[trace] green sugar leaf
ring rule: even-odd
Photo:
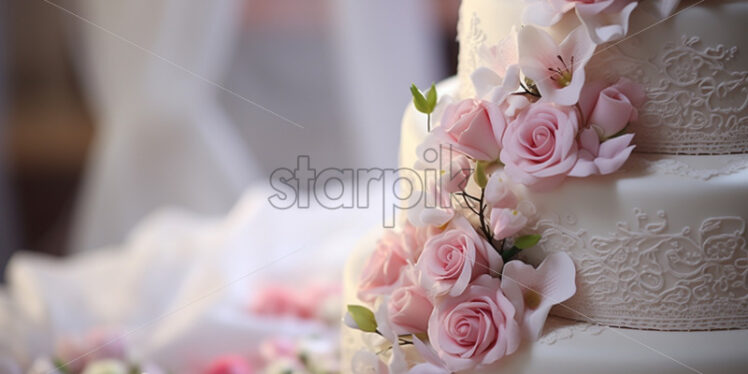
[[[541,238],[541,235],[535,234],[531,234],[533,235],[527,235],[520,237],[515,241],[514,246],[515,246],[520,249],[526,249],[531,247],[537,244]]]
[[[365,332],[376,332],[377,328],[377,323],[373,312],[367,308],[363,306],[357,305],[348,305],[347,308],[348,312],[361,330]]]
[[[433,112],[437,104],[438,98],[436,89],[435,84],[432,83],[431,87],[427,93],[426,100],[429,114]]]

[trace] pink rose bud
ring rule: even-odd
[[[629,123],[638,119],[638,108],[642,106],[646,99],[646,94],[642,86],[631,81],[625,78],[621,78],[618,82],[600,91],[597,98],[588,120],[589,125],[597,131],[601,139],[606,139],[622,131]]]
[[[491,228],[495,240],[500,240],[516,235],[527,223],[528,219],[522,213],[515,209],[493,209],[490,216]]]
[[[493,209],[500,208],[514,209],[518,202],[517,198],[511,188],[511,184],[501,172],[494,172],[491,176],[485,189],[485,196],[486,200]]]
[[[440,126],[437,130],[437,134],[441,134],[446,144],[452,145],[454,149],[476,160],[492,161],[498,159],[501,141],[506,125],[502,112],[498,105],[471,99],[467,99],[451,105],[445,110]]]

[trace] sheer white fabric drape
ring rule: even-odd
[[[83,70],[98,126],[85,182],[80,199],[72,247],[76,250],[89,249],[120,241],[139,219],[159,205],[174,205],[187,207],[203,213],[222,213],[227,211],[247,185],[256,168],[243,143],[217,101],[217,88],[209,82],[220,83],[233,47],[239,0],[139,0],[117,1],[78,0],[78,13],[100,27],[73,18],[82,42]]]
[[[72,249],[81,250],[121,241],[137,220],[160,205],[176,205],[203,213],[224,213],[250,181],[265,183],[270,170],[279,167],[295,168],[296,154],[311,154],[318,170],[328,167],[396,167],[401,111],[410,98],[408,88],[411,81],[423,86],[443,76],[443,65],[429,0],[398,1],[319,0],[329,14],[320,36],[308,44],[310,39],[276,38],[248,25],[246,29],[248,43],[236,43],[242,6],[252,13],[253,3],[273,0],[216,0],[136,0],[120,1],[78,0],[80,14],[115,34],[121,35],[196,74],[191,74],[104,31],[75,19],[85,55],[83,74],[87,81],[99,126],[79,207]],[[304,126],[301,130],[204,81],[218,83]],[[325,67],[327,74],[317,74],[318,67]],[[235,59],[243,54],[249,56],[244,60]],[[306,53],[318,49],[324,52]]]

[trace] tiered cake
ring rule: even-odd
[[[437,362],[423,372],[453,371],[546,373],[587,372],[649,373],[654,372],[744,372],[748,366],[748,248],[748,44],[744,23],[748,16],[748,1],[603,0],[591,1],[541,0],[462,0],[459,29],[460,54],[458,76],[436,86],[442,101],[474,99],[484,102],[495,134],[499,133],[491,103],[498,104],[505,118],[500,161],[490,161],[488,167],[518,183],[511,189],[518,200],[531,202],[532,209],[515,209],[527,219],[520,233],[536,233],[541,237],[535,246],[520,251],[518,258],[535,266],[554,253],[563,253],[574,261],[576,293],[551,311],[551,318],[538,342],[524,344],[514,353],[488,363],[483,356],[466,370],[455,370],[449,354],[436,349],[431,361],[427,349],[404,349],[407,364],[389,371],[425,370],[418,362]],[[540,170],[509,150],[524,147],[540,150],[567,135],[535,130],[524,139],[512,128],[532,117],[534,108],[548,102],[552,108],[575,107],[576,138],[565,152],[574,152],[575,165],[559,176],[556,165]],[[422,147],[440,131],[454,135],[445,119],[430,135],[426,116],[410,106],[402,124],[401,167],[409,168],[423,161]],[[361,350],[383,354],[381,338],[350,329],[344,332],[344,369],[366,367]],[[347,304],[362,304],[361,279],[377,239],[370,238],[351,256],[345,279]],[[603,124],[621,113],[619,103],[628,104],[625,130],[612,133]],[[585,93],[593,83],[616,88],[613,94],[604,89],[594,104],[585,101]],[[519,94],[503,92],[515,69],[521,70]],[[480,144],[459,139],[452,136],[456,149],[470,155]],[[558,55],[546,58],[540,48],[557,43]],[[559,60],[547,67],[547,81],[536,77],[553,57]],[[578,81],[585,85],[573,100],[568,97]],[[388,356],[374,366],[381,371],[394,360]],[[516,311],[530,308],[526,292]],[[473,180],[461,188],[462,193],[477,190]],[[637,103],[636,86],[641,87],[647,99]],[[591,51],[580,40],[588,37],[595,46]],[[481,169],[488,163],[479,156],[474,157]],[[518,136],[520,145],[512,149],[511,137]],[[517,102],[516,97],[528,98],[532,104]],[[596,110],[610,103],[612,110]]]

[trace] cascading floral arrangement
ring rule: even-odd
[[[618,170],[631,155],[633,134],[627,132],[627,125],[636,119],[646,97],[643,87],[625,78],[610,82],[586,79],[585,69],[599,45],[626,37],[629,17],[639,2],[628,0],[526,0],[524,24],[496,45],[481,49],[482,66],[471,75],[477,97],[456,101],[447,96],[438,100],[434,84],[426,94],[411,86],[416,109],[427,115],[428,136],[417,150],[419,159],[414,168],[439,175],[433,183],[425,183],[424,203],[408,210],[402,229],[385,231],[362,271],[357,297],[367,305],[349,305],[345,323],[350,327],[381,336],[381,351],[361,350],[354,356],[353,371],[372,370],[379,373],[451,373],[483,367],[515,352],[523,342],[537,341],[551,307],[571,297],[576,292],[574,262],[561,252],[549,255],[537,268],[516,259],[521,251],[535,245],[542,237],[527,231],[536,207],[522,195],[525,191],[544,192],[553,190],[567,178],[609,174]],[[577,17],[579,26],[564,36],[560,44],[552,37],[561,33],[554,26],[563,17]],[[673,0],[651,0],[667,14],[679,4]],[[404,346],[413,346],[421,358],[415,362]]]

